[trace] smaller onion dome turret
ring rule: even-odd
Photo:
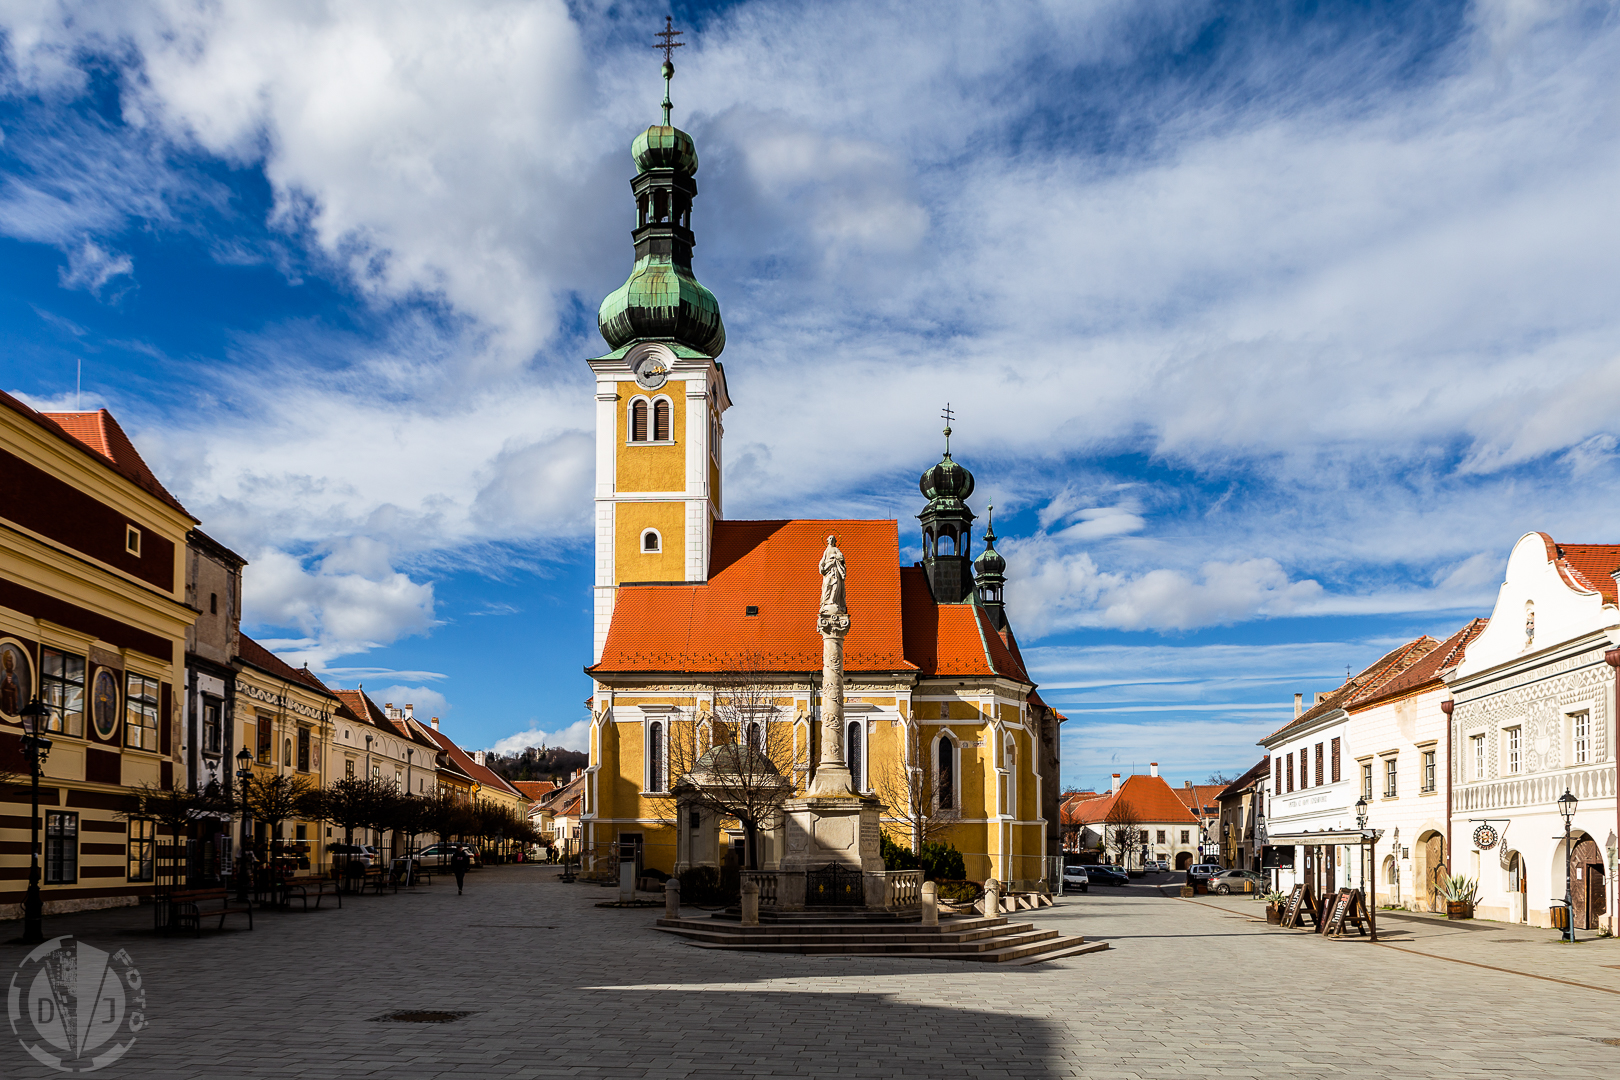
[[[987,508],[987,529],[984,537],[985,549],[974,563],[976,589],[980,604],[986,609],[993,626],[998,630],[1004,629],[1006,625],[1003,594],[1005,582],[1006,560],[994,547],[996,537],[993,527],[993,505]]]

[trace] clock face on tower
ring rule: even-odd
[[[672,357],[664,348],[656,345],[641,345],[631,352],[628,359],[632,371],[639,386],[647,390],[657,390],[664,386],[668,379]]]

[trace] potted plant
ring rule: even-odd
[[[1271,924],[1280,924],[1283,910],[1288,898],[1286,894],[1275,890],[1269,890],[1260,898],[1266,903],[1266,921]]]
[[[1446,900],[1447,914],[1448,919],[1472,919],[1479,886],[1477,880],[1460,875],[1449,875],[1444,878],[1442,885],[1442,892]]]

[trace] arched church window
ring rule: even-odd
[[[653,404],[653,437],[654,441],[669,441],[671,437],[671,406],[668,400],[660,399]]]
[[[748,748],[754,753],[763,753],[763,731],[762,726],[758,721],[747,723],[745,727],[745,737]]]
[[[650,791],[665,791],[665,753],[663,726],[662,721],[654,721],[648,725],[648,782]]]
[[[642,552],[647,553],[656,553],[661,552],[661,534],[655,529],[648,529],[643,532],[642,539]]]
[[[955,795],[956,777],[955,747],[954,742],[949,735],[943,735],[936,744],[936,796],[939,809],[954,809],[956,805]]]
[[[847,738],[846,763],[850,772],[852,785],[856,791],[865,790],[862,754],[864,739],[863,724],[859,720],[850,722],[847,726]]]
[[[631,441],[647,441],[648,435],[648,406],[645,400],[636,400],[631,407],[631,430],[630,437]]]

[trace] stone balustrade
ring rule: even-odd
[[[754,882],[759,891],[759,907],[764,908],[776,908],[779,903],[779,871],[742,871],[742,880]]]
[[[923,880],[923,872],[919,869],[905,871],[889,871],[882,874],[884,882],[884,907],[890,909],[912,909],[920,906]]]

